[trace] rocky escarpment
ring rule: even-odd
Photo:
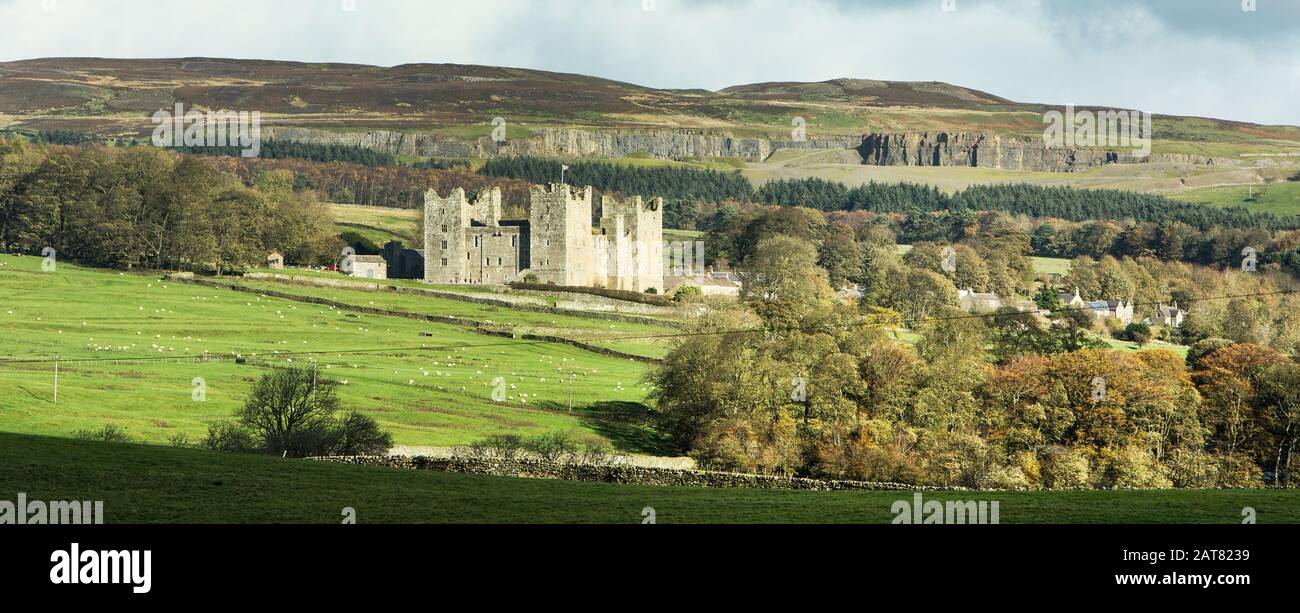
[[[1059,147],[1048,148],[1041,138],[1008,137],[979,133],[936,133],[867,134],[859,149],[865,164],[885,166],[958,166],[1020,170],[1049,171],[1069,171],[1123,161],[1133,161],[1130,152]]]
[[[959,132],[875,133],[852,137],[809,138],[801,141],[743,137],[702,130],[605,130],[566,128],[542,128],[530,136],[498,144],[489,137],[469,138],[444,135],[383,130],[340,132],[311,128],[279,126],[264,128],[264,137],[281,140],[356,146],[399,155],[445,158],[488,158],[518,156],[577,158],[616,158],[636,154],[665,159],[732,157],[751,162],[761,162],[780,149],[855,151],[867,165],[965,167],[1058,172],[1069,172],[1114,163],[1168,162],[1176,164],[1231,165],[1231,160],[1184,155],[1158,154],[1137,158],[1129,148],[1097,148],[1047,147],[1042,138]]]
[[[538,130],[530,137],[512,140],[499,144],[488,137],[472,138],[382,130],[355,132],[337,132],[321,129],[279,126],[263,128],[263,137],[280,140],[357,146],[393,154],[445,158],[488,158],[524,155],[546,157],[614,158],[637,154],[646,154],[663,159],[734,157],[753,162],[763,161],[775,150],[786,148],[809,149],[856,149],[862,142],[861,137],[843,137],[789,141],[733,136],[728,134],[699,130],[588,130],[569,128],[546,128]]]

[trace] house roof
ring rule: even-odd
[[[354,257],[354,262],[359,263],[364,263],[375,264],[386,263],[386,260],[382,256],[374,255],[358,255]]]

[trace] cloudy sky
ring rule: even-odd
[[[342,62],[382,65],[443,62],[514,66],[587,74],[657,87],[718,89],[731,85],[764,81],[816,81],[839,77],[950,82],[1026,102],[1094,104],[1154,112],[1300,125],[1300,0],[182,0],[0,0],[0,61],[57,56],[144,57],[200,56]]]

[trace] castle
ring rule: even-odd
[[[523,281],[569,286],[588,286],[644,292],[651,289],[663,292],[662,198],[645,201],[638,196],[622,202],[608,196],[602,197],[600,222],[593,228],[593,188],[576,189],[562,183],[533,187],[530,192],[530,211],[528,220],[501,220],[502,200],[500,188],[485,189],[471,201],[460,187],[443,199],[432,189],[425,193],[424,278],[426,282],[452,284],[500,284]]]

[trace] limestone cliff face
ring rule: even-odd
[[[614,158],[643,153],[662,159],[733,157],[759,163],[779,149],[856,151],[864,164],[884,166],[958,166],[1037,171],[1070,172],[1113,163],[1167,162],[1179,164],[1232,165],[1231,160],[1176,154],[1153,154],[1145,158],[1134,158],[1131,149],[1048,148],[1040,138],[956,132],[904,133],[872,133],[857,137],[837,137],[799,141],[741,137],[701,130],[605,130],[545,127],[529,137],[498,144],[488,137],[472,138],[382,130],[343,132],[297,127],[266,127],[262,133],[269,138],[325,144],[345,144],[401,155],[443,158],[488,158],[523,155],[546,157],[589,158]]]
[[[979,133],[937,133],[867,134],[859,150],[866,164],[886,166],[960,166],[1017,170],[1054,171],[1069,171],[1124,161],[1134,161],[1129,152],[1068,148],[1047,148],[1041,139],[1002,136]]]
[[[546,128],[529,138],[511,140],[499,145],[487,137],[473,139],[427,134],[416,134],[385,130],[358,132],[337,132],[321,129],[280,126],[263,128],[263,133],[267,138],[315,143],[352,145],[394,154],[446,158],[486,158],[521,155],[548,157],[577,157],[610,158],[640,153],[663,159],[683,159],[695,157],[735,157],[754,162],[765,160],[774,150],[784,148],[817,149],[855,149],[862,143],[861,137],[814,139],[801,142],[737,137],[720,133],[692,130],[589,130],[566,128]]]

